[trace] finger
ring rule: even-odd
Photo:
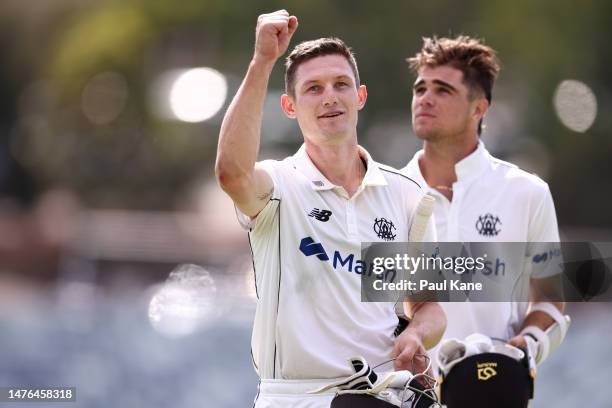
[[[265,22],[267,26],[272,28],[273,27],[274,32],[278,34],[283,34],[288,32],[288,27],[287,20],[285,19],[280,19],[276,20],[273,20]]]
[[[526,342],[523,336],[515,336],[508,341],[510,345],[520,348],[525,348],[526,346]]]
[[[395,360],[396,366],[400,369],[410,369],[412,365],[412,363],[414,356],[412,350],[406,349],[404,349]]]
[[[268,27],[274,26],[278,24],[287,24],[287,19],[286,17],[284,22],[282,18],[272,17],[266,16],[268,17],[263,17],[261,15],[257,22],[256,28],[259,30],[266,30],[270,28]]]
[[[281,28],[279,35],[280,36],[284,37],[288,35],[289,32],[288,23],[286,23],[282,25]]]
[[[426,357],[422,356],[418,353],[414,355],[413,362],[413,370],[414,370],[413,374],[422,373],[423,373],[427,374],[431,376],[432,375],[431,368],[432,367],[428,367],[429,365],[429,359]]]
[[[288,17],[289,15],[289,13],[285,10],[280,10],[270,13],[266,13],[259,15],[259,18],[273,17],[278,16],[284,16]]]
[[[400,353],[401,350],[399,342],[396,340],[393,347],[391,354],[392,359],[393,358],[397,358]]]
[[[276,17],[272,18],[266,19],[266,23],[268,24],[275,25],[282,25],[287,26],[289,21],[290,20],[286,17]]]
[[[274,17],[269,17],[262,20],[262,23],[271,24],[281,24],[288,25],[289,19],[288,17],[278,16]]]
[[[400,356],[394,360],[394,368],[396,371],[403,370],[410,370],[411,368],[411,363],[410,359],[405,359],[404,357]]]
[[[258,20],[258,22],[262,24],[265,23],[275,22],[284,21],[286,25],[287,24],[289,20],[289,16],[273,15],[269,15],[265,16],[260,16]]]
[[[290,16],[289,18],[288,25],[288,29],[289,35],[293,35],[297,28],[299,23],[297,17],[293,16]]]

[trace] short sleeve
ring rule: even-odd
[[[236,207],[234,207],[238,221],[242,228],[246,230],[251,230],[258,227],[260,225],[271,222],[282,196],[282,188],[278,174],[280,162],[273,160],[267,160],[256,163],[259,167],[268,173],[273,183],[273,192],[269,201],[266,205],[255,217],[251,217],[243,213]]]
[[[531,264],[531,277],[536,278],[545,278],[561,273],[563,259],[561,255],[559,234],[555,209],[551,193],[547,185],[545,183],[534,195],[534,211],[531,213],[529,225],[527,251],[528,262]]]
[[[559,242],[559,234],[555,209],[551,193],[547,185],[538,190],[535,200],[535,209],[530,218],[528,237],[528,242]]]

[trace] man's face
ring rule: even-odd
[[[481,112],[482,103],[481,98],[470,98],[469,89],[463,81],[463,73],[457,69],[446,65],[435,67],[424,67],[419,70],[419,74],[413,87],[412,110],[412,123],[415,134],[422,140],[431,141],[449,140],[449,138],[460,138],[466,135],[471,136],[472,132],[476,132],[478,122],[485,112]]]
[[[356,131],[358,112],[364,105],[367,95],[365,86],[356,87],[354,74],[349,63],[343,55],[327,55],[320,57],[316,57],[305,62],[298,66],[295,75],[295,93],[293,97],[285,95],[282,101],[283,109],[288,116],[297,119],[300,128],[306,137],[316,137],[321,136],[326,139],[337,138],[348,135],[353,135]]]

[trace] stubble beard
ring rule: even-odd
[[[461,127],[457,129],[449,129],[449,130],[433,128],[420,131],[417,131],[413,125],[413,131],[416,136],[424,142],[432,144],[443,144],[456,142],[456,141],[461,139],[462,137],[467,131],[470,125],[466,122],[467,123],[463,123]]]
[[[438,130],[434,129],[427,130],[423,131],[418,131],[413,126],[413,131],[414,133],[417,137],[418,138],[424,142],[436,143],[437,142],[444,139],[444,134]]]

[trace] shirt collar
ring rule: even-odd
[[[468,180],[479,176],[486,167],[490,160],[490,155],[483,143],[480,139],[476,150],[455,164],[455,171],[457,175],[458,181]]]
[[[328,190],[338,187],[327,179],[314,164],[306,151],[304,143],[293,157],[293,164],[295,168],[310,180],[311,186],[314,190]],[[366,173],[362,182],[362,186],[383,186],[388,184],[384,176],[377,163],[372,159],[370,155],[362,146],[358,146],[358,152],[361,158],[363,158],[367,165]]]
[[[423,188],[427,188],[429,187],[424,178],[421,171],[419,164],[419,158],[423,155],[424,151],[422,150],[418,150],[406,166],[405,171],[409,176],[413,179]]]
[[[482,141],[480,140],[475,151],[474,151],[454,165],[457,176],[458,182],[466,181],[479,176],[486,167],[490,160],[491,156]],[[419,164],[420,157],[424,154],[424,150],[420,150],[415,153],[413,159],[407,164],[407,169],[411,177],[415,178],[417,182],[423,186],[428,186],[422,174]]]

